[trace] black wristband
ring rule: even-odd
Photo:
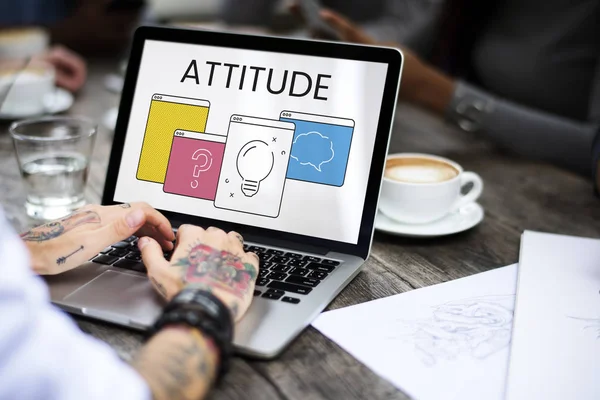
[[[231,357],[233,353],[233,331],[234,325],[231,313],[227,306],[218,298],[211,293],[203,290],[189,288],[183,290],[169,302],[160,316],[149,331],[147,337],[151,337],[165,326],[183,324],[197,329],[212,339],[215,345],[219,350],[220,360],[217,372],[216,385],[220,382],[228,370]]]

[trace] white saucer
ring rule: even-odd
[[[118,108],[115,107],[108,110],[105,114],[102,119],[102,123],[104,127],[110,131],[114,131],[115,130],[118,114]]]
[[[477,203],[471,203],[451,213],[439,220],[426,224],[406,224],[394,221],[378,211],[375,221],[375,229],[392,235],[412,237],[434,237],[455,234],[469,229],[479,224],[484,219],[484,209]]]
[[[106,89],[114,93],[121,93],[124,83],[124,77],[120,75],[116,74],[109,74],[105,76],[104,81],[104,85]]]
[[[13,120],[33,117],[41,115],[54,114],[66,111],[73,105],[74,99],[73,95],[68,91],[62,88],[56,88],[53,92],[46,95],[43,100],[46,109],[41,113],[32,114],[30,113],[4,113],[0,112],[0,119],[5,120]]]

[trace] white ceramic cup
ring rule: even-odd
[[[0,113],[19,117],[34,116],[46,113],[48,97],[54,93],[55,89],[55,69],[50,65],[42,61],[31,61],[27,67],[23,69],[23,61],[15,61],[11,63],[0,63],[0,99],[4,98]]]
[[[44,29],[35,27],[26,27],[22,28],[5,29],[0,32],[0,59],[4,60],[11,59],[23,59],[27,57],[34,57],[46,51],[50,43],[49,35]]]
[[[379,201],[379,210],[388,217],[399,222],[414,224],[425,224],[442,218],[451,212],[465,205],[476,201],[483,191],[483,182],[479,175],[473,172],[465,172],[460,165],[446,158],[431,155],[416,153],[402,153],[389,155],[386,164],[386,169]],[[401,159],[398,163],[417,163],[413,169],[390,171],[389,167],[395,164],[389,160]],[[466,185],[470,183],[474,185],[469,192],[463,195],[460,190]],[[419,160],[423,161],[424,168],[420,168]],[[435,170],[439,164],[439,171]]]

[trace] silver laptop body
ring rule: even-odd
[[[372,241],[374,221],[396,101],[403,56],[397,50],[333,43],[162,28],[142,27],[136,32],[121,102],[119,115],[102,204],[113,204],[132,200],[116,199],[115,189],[122,166],[123,149],[145,43],[150,40],[169,43],[224,47],[231,51],[251,49],[276,53],[287,53],[385,64],[386,72],[380,92],[381,102],[376,128],[362,134],[375,135],[366,189],[354,195],[365,197],[357,243],[339,243],[317,237],[303,236],[216,220],[159,208],[171,221],[175,230],[182,222],[205,226],[212,225],[240,232],[247,239],[246,249],[259,252],[263,260],[253,302],[248,312],[236,326],[234,342],[239,353],[258,358],[272,358],[278,355],[336,296],[359,272],[370,251]],[[130,264],[124,261],[103,264],[96,261],[90,261],[73,270],[61,275],[45,277],[50,289],[52,302],[67,312],[143,331],[150,327],[161,312],[164,303],[151,286],[142,267],[132,268]],[[154,198],[137,199],[154,205]],[[131,249],[135,249],[135,239],[130,237]],[[274,269],[278,264],[280,273],[274,276]],[[104,256],[110,256],[112,250],[106,250]],[[119,260],[128,259],[120,252]],[[311,191],[307,189],[305,196],[312,196]],[[280,277],[277,281],[268,277]],[[335,220],[324,223],[336,224]],[[268,260],[279,260],[279,264]]]

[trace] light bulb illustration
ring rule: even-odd
[[[243,179],[241,187],[242,193],[247,197],[251,197],[258,193],[261,181],[268,177],[273,168],[274,162],[274,155],[267,143],[259,140],[255,140],[245,144],[241,149],[237,158],[237,169],[239,174]]]

